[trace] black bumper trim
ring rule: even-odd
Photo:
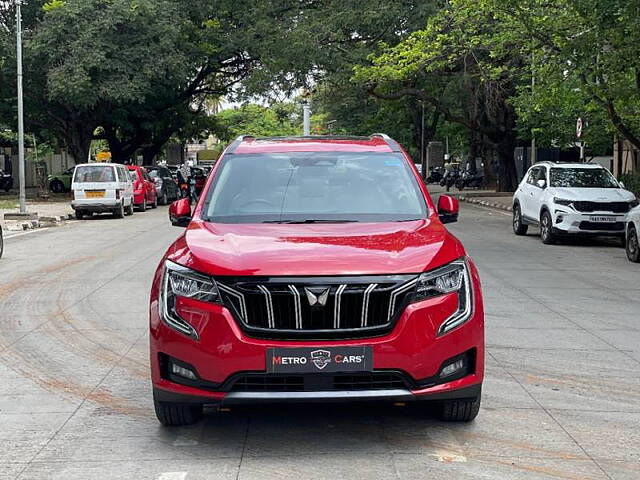
[[[474,399],[481,395],[482,384],[476,384],[468,387],[440,393],[417,395],[408,390],[402,389],[374,390],[299,392],[230,392],[221,400],[208,397],[194,396],[179,394],[154,387],[153,391],[154,399],[160,402],[211,405],[215,406],[226,405],[272,403],[328,403],[374,401],[398,401],[403,402],[426,401],[446,401],[451,400]]]

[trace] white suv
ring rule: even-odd
[[[627,217],[626,234],[626,251],[628,259],[633,262],[640,263],[640,205],[629,212]]]
[[[575,234],[597,236],[615,236],[622,239],[625,234],[625,216],[630,209],[638,205],[638,200],[618,182],[608,170],[596,164],[539,162],[530,168],[514,194],[513,201],[513,230],[516,235],[525,235],[529,225],[540,225],[541,241],[546,244],[554,243],[559,236]]]

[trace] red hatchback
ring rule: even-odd
[[[453,421],[471,421],[479,411],[484,368],[484,313],[478,271],[460,243],[442,224],[458,220],[457,200],[442,195],[436,208],[405,150],[384,134],[361,138],[317,137],[267,139],[239,138],[224,152],[192,213],[187,198],[174,203],[170,209],[172,224],[187,227],[166,253],[155,274],[150,299],[151,363],[156,417],[166,426],[192,423],[201,415],[204,405],[215,406],[257,402],[384,401],[430,400],[441,418]]]
[[[157,208],[158,203],[156,186],[153,180],[149,176],[147,170],[143,167],[129,164],[128,169],[132,178],[134,198],[134,205],[141,211],[145,211],[149,205],[153,208]]]

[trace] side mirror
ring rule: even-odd
[[[459,204],[457,199],[453,197],[446,195],[440,195],[437,208],[440,220],[443,224],[455,222],[458,220],[459,208]]]
[[[625,189],[626,189],[625,184],[621,181],[619,181],[620,188]]]
[[[191,220],[191,206],[188,198],[183,198],[172,203],[169,208],[169,214],[170,220],[173,226],[183,227],[187,227]]]
[[[546,181],[542,179],[539,180],[538,179],[536,183],[538,187],[542,189],[546,188]]]

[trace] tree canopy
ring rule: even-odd
[[[417,157],[421,141],[453,136],[460,152],[497,160],[491,165],[501,189],[511,189],[517,181],[512,150],[535,135],[539,145],[564,147],[575,142],[575,119],[582,116],[590,126],[584,131],[589,150],[596,152],[609,150],[613,133],[640,148],[640,4],[631,0],[456,0],[427,2],[415,0],[353,2],[348,0],[172,0],[31,0],[24,6],[26,119],[29,132],[59,141],[78,159],[85,159],[91,139],[106,139],[116,159],[123,160],[140,151],[149,162],[170,138],[187,138],[214,131],[224,140],[236,133],[298,132],[300,120],[289,103],[304,89],[312,90],[314,131],[324,133],[366,134],[383,130],[397,138]],[[0,9],[0,116],[6,125],[15,119],[15,44],[12,6]],[[212,118],[209,102],[222,97],[253,103]]]

